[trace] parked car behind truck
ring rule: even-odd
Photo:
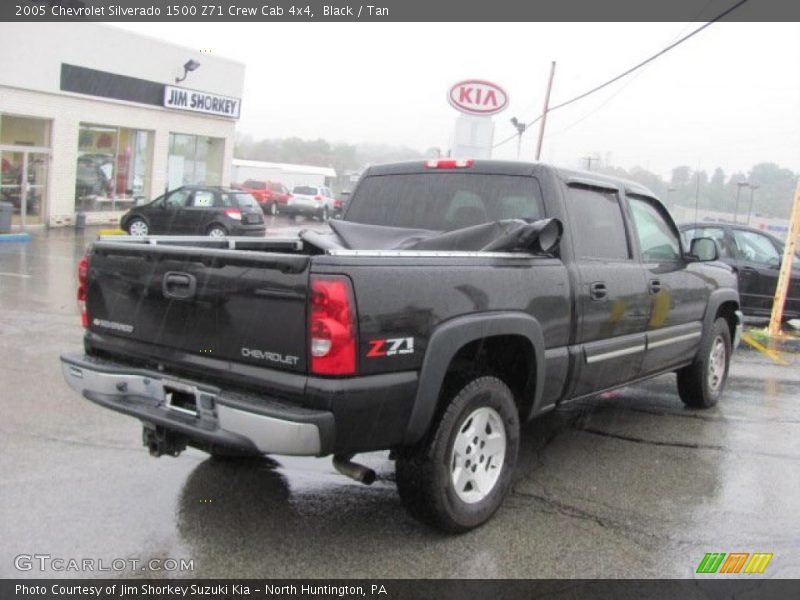
[[[301,185],[293,188],[290,197],[285,206],[281,211],[293,216],[300,215],[311,217],[315,217],[323,221],[327,221],[329,217],[333,215],[335,211],[335,200],[332,192],[329,188],[322,186]]]
[[[213,186],[182,186],[163,195],[144,205],[135,207],[126,212],[120,219],[120,228],[134,236],[161,235],[207,235],[212,237],[237,236],[264,236],[266,230],[262,211],[250,194],[239,190]]]
[[[649,190],[637,184],[603,176],[517,162],[444,160],[369,167],[357,186],[341,220],[332,220],[330,234],[308,231],[286,239],[173,242],[168,239],[100,241],[93,244],[79,271],[85,333],[84,352],[61,356],[66,381],[91,402],[141,419],[150,453],[176,455],[189,444],[215,454],[239,453],[333,456],[337,469],[367,484],[376,474],[352,461],[355,453],[389,449],[396,460],[396,481],[402,502],[415,517],[446,531],[461,532],[483,524],[494,514],[508,491],[518,451],[521,424],[560,405],[664,373],[677,372],[678,395],[689,408],[708,408],[720,400],[742,320],[732,269],[718,261],[714,241],[702,238],[686,249],[669,214]]]
[[[263,212],[270,215],[276,215],[284,209],[291,195],[291,193],[285,185],[279,182],[249,179],[240,185],[235,187],[252,195],[262,208]]]
[[[769,317],[771,313],[783,256],[784,246],[783,242],[767,232],[743,225],[723,223],[694,223],[679,226],[685,242],[688,246],[695,237],[705,237],[714,239],[717,244],[721,261],[731,266],[737,277],[742,310],[745,315],[759,317]],[[785,320],[800,318],[800,256],[796,255],[793,260],[791,276],[784,308],[783,316]]]

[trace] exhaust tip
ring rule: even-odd
[[[365,466],[351,461],[353,455],[335,455],[333,458],[333,465],[338,472],[354,480],[369,486],[374,483],[377,477],[374,470]]]

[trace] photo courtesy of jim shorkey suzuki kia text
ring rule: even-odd
[[[197,583],[185,584],[176,583],[158,584],[141,583],[134,585],[121,582],[109,585],[41,584],[37,585],[15,584],[15,595],[20,597],[29,596],[61,596],[106,598],[121,597],[173,597],[194,598],[207,596],[216,598],[232,596],[237,597],[256,595],[278,597],[304,596],[369,597],[389,597],[389,591],[384,584],[354,585],[333,585],[291,584],[279,585],[265,584],[261,586],[229,583],[205,585]]]

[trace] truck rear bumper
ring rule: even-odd
[[[68,384],[91,402],[140,419],[144,422],[163,427],[196,441],[270,454],[317,456],[332,453],[335,435],[334,414],[327,411],[306,409],[274,399],[228,391],[191,380],[170,377],[156,371],[128,367],[117,363],[85,355],[66,354],[61,356],[63,374]]]

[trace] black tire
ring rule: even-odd
[[[149,234],[149,226],[146,220],[140,217],[135,217],[130,219],[126,225],[126,230],[129,235],[141,236],[145,236]]]
[[[217,224],[213,224],[207,228],[206,233],[209,237],[223,237],[228,235],[228,231],[223,225]]]
[[[694,363],[677,371],[677,384],[680,397],[687,407],[704,409],[715,406],[722,394],[727,379],[731,354],[731,338],[730,331],[727,321],[723,318],[717,318],[711,329],[704,337]],[[724,356],[719,355],[724,352]]]
[[[508,491],[519,448],[519,417],[512,393],[500,379],[490,376],[476,377],[444,398],[447,407],[434,424],[431,430],[417,446],[399,451],[396,466],[396,481],[402,502],[410,514],[422,522],[447,532],[456,533],[464,532],[484,524],[494,515]],[[485,426],[483,432],[472,430],[485,437],[474,445],[470,442],[460,462],[456,455],[455,444],[466,437],[472,438],[471,426],[472,416],[489,408],[503,423],[503,431]],[[478,473],[478,477],[497,477],[493,484],[487,486],[487,494],[481,498],[479,488],[470,489],[470,482],[459,493],[452,479],[463,470],[475,473],[478,466],[485,464],[484,474]],[[486,458],[481,454],[486,440],[503,432],[505,437],[504,457],[498,474],[489,475],[491,458]],[[466,463],[470,455],[480,462]],[[477,496],[467,501],[463,497],[470,494]],[[462,465],[457,472],[455,466],[458,461]]]
[[[265,459],[267,456],[256,452],[250,452],[240,449],[221,446],[214,446],[206,451],[214,458],[220,460],[232,461],[243,460],[258,460]]]

